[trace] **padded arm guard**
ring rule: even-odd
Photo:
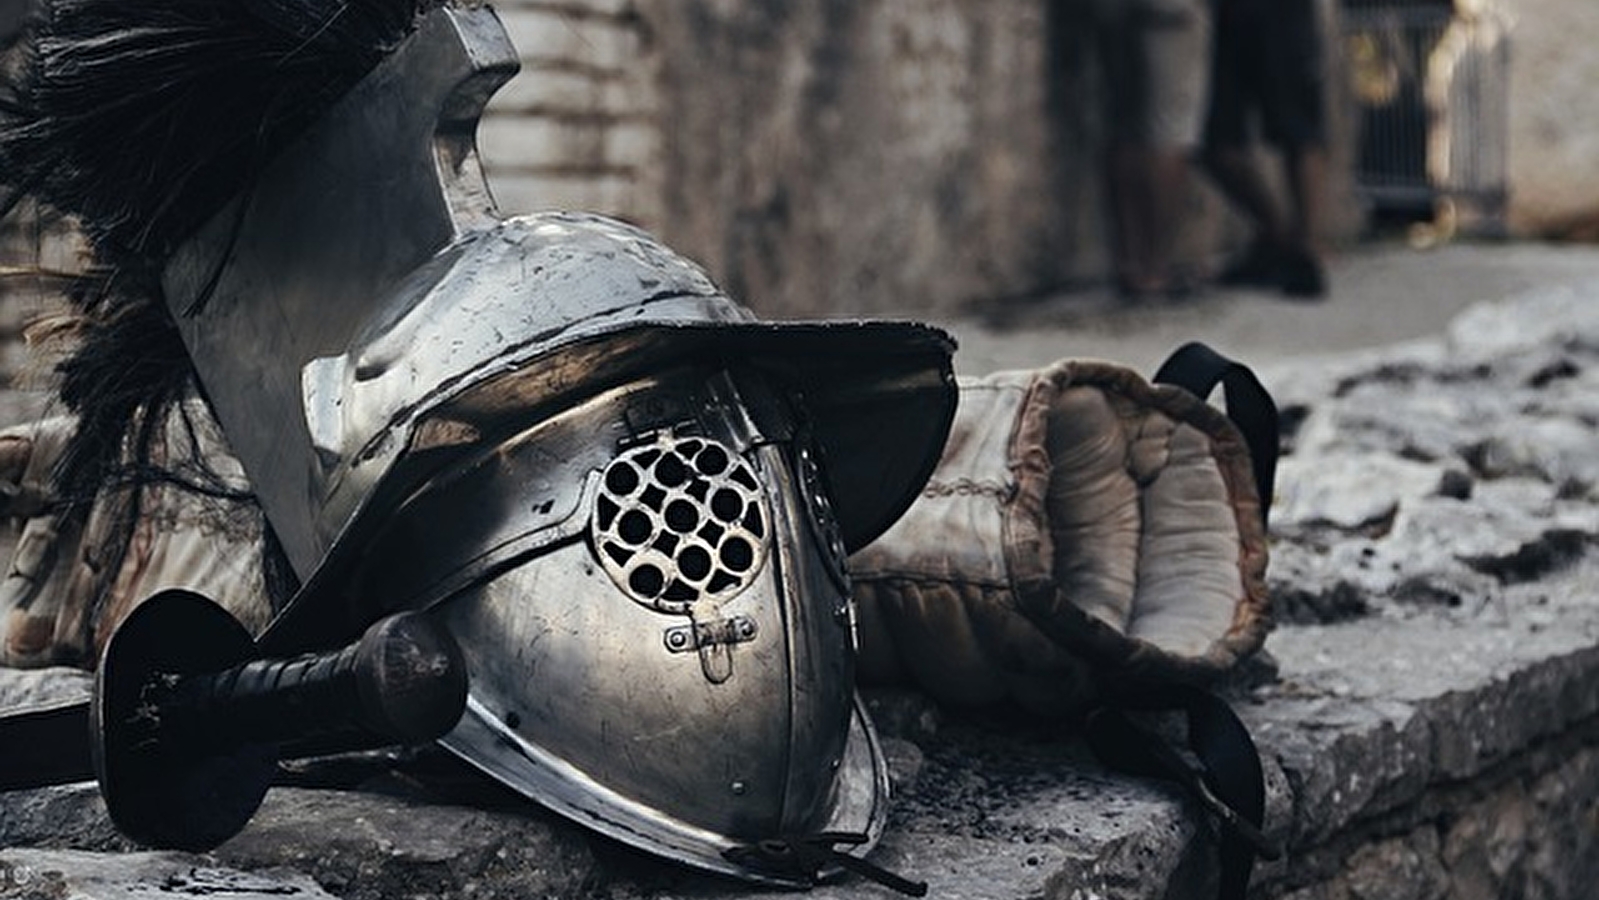
[[[135,605],[164,588],[187,588],[213,598],[256,634],[274,613],[263,575],[263,521],[237,463],[200,400],[193,396],[174,407],[165,421],[152,464],[161,470],[136,492],[131,485],[112,485],[101,491],[87,513],[75,513],[52,494],[50,478],[78,421],[67,415],[0,429],[0,527],[13,527],[6,519],[22,522],[9,565],[0,576],[0,666],[27,668],[55,665],[95,666],[108,636]],[[131,527],[125,554],[112,553],[118,528]],[[205,491],[184,487],[186,481],[204,486]]]
[[[1150,384],[1131,370],[1096,361],[1064,361],[1040,370],[1002,373],[961,383],[956,420],[939,466],[919,500],[890,531],[850,559],[860,622],[862,683],[915,684],[945,703],[980,706],[1010,699],[1039,714],[1065,714],[1096,697],[1102,680],[1203,680],[1221,674],[1259,647],[1271,622],[1264,580],[1268,548],[1249,452],[1242,435],[1222,412],[1180,388]]]

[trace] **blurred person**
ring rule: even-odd
[[[1326,279],[1317,233],[1322,207],[1326,169],[1322,52],[1315,0],[1215,0],[1210,109],[1205,123],[1203,164],[1225,196],[1248,217],[1254,233],[1249,247],[1218,274],[1216,281],[1222,285],[1277,288],[1290,297],[1313,299],[1326,295]],[[1282,209],[1252,154],[1252,134],[1257,123],[1262,137],[1280,153],[1290,197],[1287,209]]]
[[[1113,230],[1112,242],[1117,290],[1126,298],[1188,295],[1197,285],[1195,274],[1176,264],[1176,240],[1190,188],[1190,157],[1198,146],[1205,114],[1210,28],[1209,0],[1088,0],[1104,80],[1107,141],[1105,173]]]

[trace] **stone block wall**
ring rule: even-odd
[[[492,104],[480,141],[500,203],[508,212],[571,205],[624,216],[662,234],[669,243],[706,265],[732,293],[770,315],[927,310],[985,297],[1025,294],[1060,285],[1092,269],[1099,246],[1095,192],[1085,123],[1076,119],[1083,67],[1063,4],[983,2],[979,0],[820,0],[798,3],[730,3],[711,0],[508,0],[497,6],[523,57],[523,71]]]
[[[1097,147],[1102,126],[1094,54],[1081,23],[1083,3],[982,0],[812,0],[737,3],[726,0],[500,0],[495,5],[522,56],[522,72],[494,99],[479,134],[496,197],[506,212],[572,207],[618,215],[658,232],[668,243],[705,264],[733,295],[768,315],[935,313],[995,298],[1032,295],[1103,277],[1106,257]],[[1239,231],[1211,192],[1196,187],[1190,200],[1187,254],[1202,263]]]
[[[1502,5],[1511,20],[1511,71],[1509,106],[1509,153],[1512,227],[1520,233],[1571,236],[1593,241],[1599,238],[1599,180],[1592,177],[1599,152],[1599,95],[1592,87],[1599,74],[1599,52],[1592,37],[1599,26],[1599,5],[1585,0],[1503,0]]]
[[[659,221],[659,179],[652,174],[658,162],[661,137],[652,82],[639,62],[649,43],[649,31],[629,0],[506,0],[495,6],[522,58],[522,72],[497,94],[479,131],[479,144],[490,166],[494,193],[502,208],[513,213],[552,208],[586,209],[620,215],[645,224]]]
[[[665,238],[706,263],[735,294],[768,314],[879,313],[945,308],[974,299],[1027,293],[1066,281],[1095,239],[1074,221],[1091,170],[1081,147],[1066,147],[1075,134],[1053,110],[1071,110],[1053,68],[1062,64],[1050,39],[1061,27],[1060,4],[972,2],[968,0],[833,0],[788,4],[694,2],[642,6],[658,37],[657,76],[664,134],[662,231]],[[722,102],[704,103],[708,91]]]
[[[492,105],[480,138],[497,197],[508,212],[565,205],[616,214],[656,231],[670,244],[706,265],[732,294],[769,316],[945,312],[990,299],[1032,295],[1105,278],[1107,256],[1098,146],[1104,128],[1094,47],[1084,31],[1085,3],[979,0],[815,0],[739,3],[724,0],[504,0],[496,5],[524,58],[523,71]],[[1180,243],[1191,265],[1202,268],[1242,236],[1239,220],[1196,178]],[[1359,216],[1348,189],[1348,134],[1339,78],[1329,76],[1334,139],[1329,232],[1349,236]],[[1323,0],[1330,74],[1340,69],[1332,0]]]
[[[947,311],[982,300],[1043,292],[1104,278],[1105,238],[1096,149],[1102,126],[1092,48],[1078,21],[1083,1],[1005,3],[1001,0],[807,0],[743,3],[724,0],[499,0],[495,4],[523,56],[523,72],[493,101],[480,138],[501,207],[514,212],[554,207],[591,209],[635,220],[707,266],[732,292],[768,315]],[[1504,0],[1512,24],[1510,153],[1513,225],[1524,231],[1592,236],[1592,191],[1572,179],[1592,141],[1581,110],[1592,102],[1579,86],[1592,63],[1571,23],[1593,16],[1584,0]],[[1357,232],[1362,214],[1349,189],[1353,122],[1334,0],[1320,0],[1328,34],[1333,159],[1328,231],[1340,241]],[[1183,247],[1193,261],[1205,263],[1239,238],[1239,226],[1207,188],[1194,189]]]

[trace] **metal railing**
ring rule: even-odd
[[[1465,12],[1447,3],[1347,2],[1341,13],[1341,34],[1356,111],[1355,189],[1377,214],[1428,222],[1444,217],[1461,227],[1487,233],[1503,233],[1507,196],[1509,42],[1504,17],[1490,11]]]

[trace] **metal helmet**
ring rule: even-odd
[[[674,859],[764,882],[807,884],[830,865],[826,845],[843,842],[863,854],[881,832],[887,789],[883,758],[853,688],[853,615],[844,558],[888,527],[909,504],[936,463],[955,407],[948,335],[924,326],[883,322],[765,323],[731,300],[697,267],[636,228],[600,216],[557,213],[500,219],[476,161],[473,130],[487,96],[515,70],[515,55],[491,11],[442,9],[172,259],[163,284],[207,393],[304,588],[261,640],[267,652],[333,646],[392,608],[433,609],[462,645],[471,671],[468,710],[444,746],[510,787],[598,831]]]

